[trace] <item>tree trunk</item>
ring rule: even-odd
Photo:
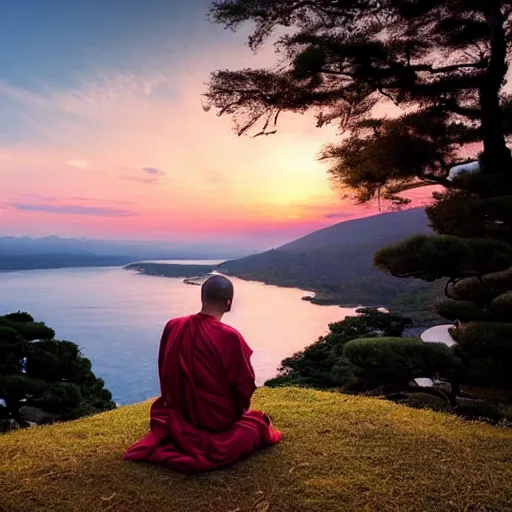
[[[505,139],[503,113],[500,103],[500,92],[508,69],[507,60],[507,44],[504,26],[504,17],[501,11],[501,0],[488,0],[488,7],[485,16],[490,30],[490,46],[491,50],[489,64],[487,72],[483,78],[479,93],[482,112],[482,120],[481,127],[484,150],[482,158],[482,172],[489,174],[498,174],[504,177],[507,182],[512,179],[512,158]]]
[[[451,380],[450,385],[451,383],[451,392],[449,396],[451,406],[454,407],[457,405],[457,398],[460,394],[460,381],[459,377],[455,377],[455,378]]]

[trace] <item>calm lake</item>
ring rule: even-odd
[[[0,273],[0,315],[19,310],[28,312],[38,320],[46,323],[56,331],[57,338],[77,342],[85,356],[91,359],[95,374],[104,379],[118,404],[127,404],[147,399],[159,394],[156,361],[161,331],[169,318],[198,312],[200,305],[200,287],[183,284],[182,280],[142,275],[119,268],[112,268],[37,270],[24,272]],[[287,289],[234,279],[235,298],[232,312],[225,316],[224,321],[240,331],[254,351],[252,360],[259,385],[275,374],[281,360],[311,343],[327,332],[329,323],[341,320],[356,311],[332,306],[320,307],[300,299],[306,292],[295,289]]]

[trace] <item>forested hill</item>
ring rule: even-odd
[[[41,269],[72,268],[85,267],[119,266],[124,265],[134,260],[134,258],[129,256],[111,255],[106,255],[67,253],[21,254],[0,254],[0,272],[5,271],[15,271]]]
[[[415,208],[410,210],[380,214],[360,219],[347,221],[319,230],[280,247],[279,250],[286,251],[299,252],[322,249],[333,246],[340,247],[374,244],[378,245],[399,240],[414,233],[432,233],[424,208]]]
[[[413,234],[430,232],[424,209],[412,209],[405,211],[389,213],[341,223],[313,233],[279,248],[222,264],[218,270],[228,275],[283,286],[297,287],[317,292],[316,303],[356,306],[361,304],[380,306],[397,306],[405,314],[418,311],[431,321],[430,315],[425,314],[428,304],[438,286],[411,279],[399,279],[385,275],[373,267],[373,255],[382,246],[399,241]]]

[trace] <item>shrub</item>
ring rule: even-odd
[[[17,331],[11,327],[0,325],[0,344],[11,343],[16,342],[19,337],[18,331]]]
[[[69,382],[57,382],[45,387],[39,398],[33,401],[43,409],[49,412],[60,412],[75,408],[79,406],[83,399],[79,385]]]
[[[22,323],[32,323],[34,322],[34,318],[32,316],[25,312],[18,311],[18,312],[7,314],[4,318],[8,321],[12,321]]]
[[[421,273],[425,280],[433,281],[445,275],[449,275],[466,262],[468,258],[469,249],[467,243],[458,237],[448,236],[438,236],[416,235],[406,240],[379,250],[374,257],[375,265],[382,270],[395,276],[407,273],[416,274]]]
[[[471,322],[455,332],[454,335],[457,341],[466,352],[478,354],[479,352],[495,348],[509,348],[512,350],[512,323],[482,322]]]
[[[396,397],[387,397],[395,402],[412,408],[423,409],[427,409],[441,412],[450,410],[450,406],[446,399],[427,392],[405,392]]]
[[[488,309],[484,309],[473,302],[469,301],[455,300],[446,298],[435,301],[435,308],[438,314],[449,320],[454,321],[458,320],[462,322],[468,322],[473,320],[486,321],[493,321],[497,315],[494,312]]]
[[[22,426],[27,426],[19,414],[21,406],[37,407],[46,412],[57,414],[59,419],[71,419],[115,408],[110,392],[104,388],[104,382],[92,373],[90,361],[82,356],[77,345],[68,341],[53,340],[54,331],[43,323],[36,323],[28,313],[17,312],[0,318],[0,398],[4,400],[6,405],[3,411],[9,415],[6,421],[15,420]]]
[[[270,387],[294,385],[307,386],[318,388],[346,387],[352,389],[357,389],[358,382],[351,365],[343,355],[344,345],[351,340],[362,337],[368,337],[400,335],[410,322],[408,318],[383,312],[379,310],[370,308],[362,308],[357,311],[359,315],[345,318],[345,320],[329,325],[330,332],[305,349],[283,360],[276,378],[268,380],[265,384]]]
[[[464,382],[473,385],[486,387],[495,386],[493,387],[512,389],[512,375],[510,371],[511,362],[509,358],[505,357],[500,359],[485,357],[475,357],[468,362],[464,378]]]
[[[457,405],[455,409],[456,414],[467,419],[480,420],[489,420],[492,422],[498,422],[503,419],[503,415],[498,407],[492,403],[473,401],[468,401]]]
[[[432,377],[436,374],[451,376],[461,367],[462,363],[449,347],[441,343],[425,343],[415,338],[398,338],[383,337],[379,338],[356,339],[349,342],[344,346],[344,357],[356,367],[356,372],[365,383],[367,387],[379,387],[404,389],[412,379],[420,377]]]
[[[494,299],[491,305],[491,309],[506,318],[512,318],[512,291],[508,291]]]

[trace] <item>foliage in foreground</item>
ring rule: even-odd
[[[510,97],[504,86],[509,63],[512,19],[512,1],[398,0],[370,0],[330,2],[315,0],[304,2],[284,0],[225,0],[212,2],[211,17],[213,22],[234,29],[247,24],[252,30],[248,44],[255,50],[275,38],[278,65],[268,69],[219,70],[212,74],[206,93],[207,107],[232,118],[239,134],[272,134],[277,130],[282,113],[314,113],[319,127],[335,124],[349,135],[324,149],[323,158],[332,162],[331,175],[345,191],[352,191],[362,203],[381,196],[399,206],[407,202],[400,192],[429,184],[451,185],[447,177],[451,167],[464,161],[463,145],[483,142],[482,163],[489,175],[507,177],[512,161],[504,139],[512,134]]]
[[[410,323],[408,318],[369,308],[361,308],[358,315],[330,325],[328,334],[319,338],[316,342],[281,362],[278,376],[264,383],[269,387],[299,386],[320,389],[334,389],[343,392],[379,396],[407,406],[455,413],[464,417],[497,423],[512,424],[512,395],[505,389],[489,388],[488,383],[490,370],[494,367],[492,361],[477,359],[468,364],[464,347],[459,346],[449,347],[442,343],[426,343],[417,338],[402,337],[403,331]],[[486,350],[488,339],[475,338],[474,351]],[[415,380],[421,378],[430,379],[433,385],[420,387]],[[465,385],[469,381],[480,383],[477,387]],[[510,324],[503,324],[506,330]],[[506,358],[502,364],[508,364]]]
[[[430,378],[439,373],[449,377],[460,367],[460,361],[449,348],[441,344],[427,344],[415,339],[401,337],[404,330],[410,323],[410,319],[369,308],[358,309],[358,315],[330,325],[330,332],[305,349],[282,361],[278,376],[266,382],[270,387],[294,385],[307,386],[318,388],[341,388],[347,391],[395,391],[408,388],[410,380],[420,377]]]
[[[462,365],[460,360],[449,347],[442,343],[425,343],[417,338],[404,338],[378,337],[376,338],[361,338],[350,341],[345,344],[343,355],[354,368],[354,373],[366,389],[407,389],[411,381],[417,378],[433,378],[437,375],[441,375],[446,379],[453,378]]]
[[[56,420],[69,420],[115,408],[111,394],[104,386],[104,381],[96,377],[91,369],[91,362],[81,354],[77,345],[71,342],[56,340],[54,331],[43,323],[36,322],[28,313],[18,312],[0,317],[0,397],[5,403],[5,407],[0,405],[0,418],[6,423],[12,419],[20,426],[27,426],[27,422],[20,410],[32,407],[37,409],[39,416],[47,421]]]
[[[271,511],[288,512],[338,512],[341,508],[347,512],[382,512],[411,511],[446,512],[461,510],[507,512],[512,509],[512,431],[470,422],[451,416],[397,406],[386,401],[301,389],[263,389],[255,393],[253,406],[268,413],[284,434],[284,442],[270,449],[262,451],[228,469],[193,478],[185,477],[155,465],[128,463],[120,459],[123,450],[146,432],[150,403],[126,407],[74,422],[19,431],[0,437],[0,480],[2,484],[1,510],[36,512],[96,512],[108,510],[123,512]]]

